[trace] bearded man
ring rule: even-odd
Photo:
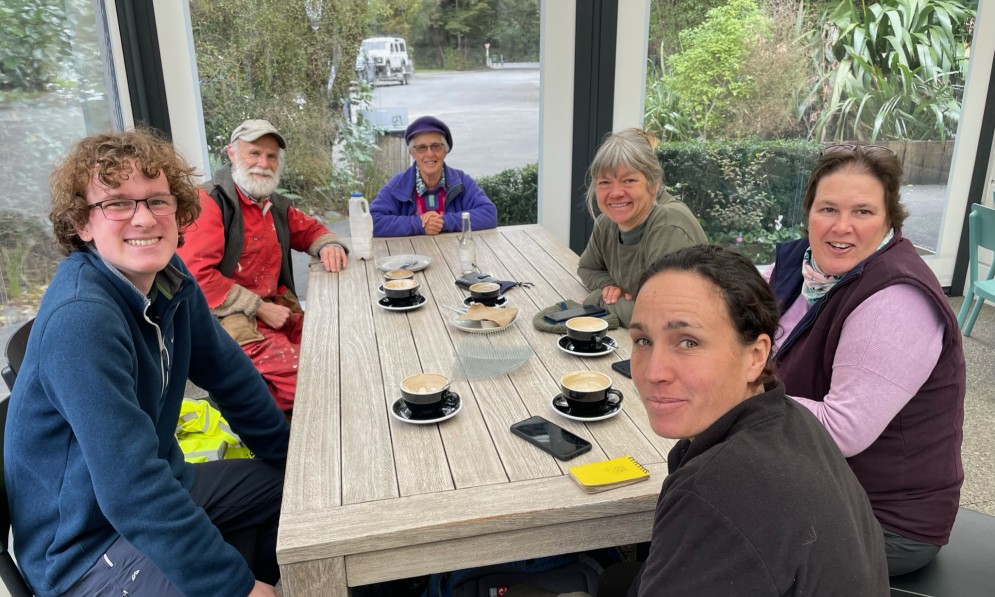
[[[336,272],[346,267],[348,250],[324,225],[291,206],[288,198],[276,192],[287,145],[284,138],[271,123],[265,120],[247,120],[235,129],[226,150],[232,164],[213,173],[213,181],[200,190],[201,215],[187,231],[184,242],[178,253],[198,282],[213,313],[250,358],[265,379],[278,407],[290,418],[296,386],[303,313],[296,296],[290,250],[305,252],[320,260],[326,271]]]

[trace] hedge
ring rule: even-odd
[[[765,193],[772,199],[760,225],[765,225],[783,216],[782,225],[792,227],[802,223],[801,202],[811,169],[820,152],[819,144],[800,140],[782,141],[739,140],[735,141],[662,143],[656,150],[664,169],[665,185],[674,196],[684,201],[701,222],[706,231],[717,229],[710,220],[709,210],[717,206],[719,198],[741,198],[742,183],[737,189],[737,176],[729,176],[720,168],[719,159],[725,158],[738,167],[740,176],[752,165],[756,166],[754,180],[748,181],[753,190]]]
[[[801,202],[810,171],[820,152],[820,144],[799,140],[783,141],[738,140],[734,141],[661,143],[656,150],[664,169],[665,185],[674,196],[685,202],[702,223],[711,240],[722,241],[730,233],[748,235],[752,233],[771,232],[776,221],[784,228],[795,229],[803,220]],[[537,217],[538,169],[536,163],[520,168],[508,169],[496,175],[480,178],[477,182],[497,206],[499,225],[536,223]],[[715,214],[724,207],[739,202],[750,202],[761,215],[744,229],[731,230],[721,224]]]

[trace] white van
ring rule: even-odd
[[[375,37],[363,40],[359,57],[357,57],[357,75],[360,75],[360,58],[365,54],[363,75],[370,71],[369,63],[371,63],[376,81],[397,81],[404,85],[408,84],[414,73],[414,65],[408,53],[406,44],[404,39],[395,37]],[[369,76],[360,77],[367,80]]]

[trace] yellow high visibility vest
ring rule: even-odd
[[[180,415],[176,430],[176,437],[188,463],[199,463],[223,459],[244,458],[253,458],[251,452],[231,429],[221,413],[204,400],[184,398],[181,407]]]

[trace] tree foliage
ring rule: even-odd
[[[711,130],[717,127],[735,98],[749,94],[753,88],[752,74],[744,70],[750,40],[753,36],[766,34],[767,24],[754,0],[732,0],[727,4],[710,10],[701,25],[680,34],[683,50],[667,59],[671,72],[666,81],[677,95],[680,109],[697,122],[702,137],[707,138]]]
[[[58,78],[60,63],[69,59],[70,33],[67,21],[67,3],[63,0],[5,0],[0,6],[0,31],[4,32],[0,38],[0,90],[44,91]]]
[[[700,25],[709,11],[726,4],[727,0],[652,0],[649,28],[649,46],[651,53],[658,51],[657,60],[654,61],[657,65],[671,55],[679,52],[682,48],[679,35],[683,31],[688,31]]]
[[[539,49],[539,0],[421,0],[410,4],[401,0],[375,0],[372,4],[370,30],[378,34],[403,36],[415,50],[415,60],[419,68],[437,68],[451,70],[484,67],[485,57],[484,43],[489,43],[492,58],[503,55],[506,61],[538,61]]]
[[[813,58],[818,77],[807,107],[814,116],[814,136],[819,140],[934,139],[944,139],[955,134],[959,119],[971,32],[975,11],[958,0],[883,0],[877,3],[843,0],[823,15],[821,26],[811,33],[820,40]]]
[[[425,12],[428,8],[422,0],[370,0],[370,14],[369,31],[372,36],[396,36],[404,38],[409,42],[409,47],[414,38],[411,32],[425,28]]]
[[[317,0],[290,3],[280,0],[193,0],[190,4],[208,146],[218,152],[228,143],[230,132],[243,120],[249,118],[267,118],[278,128],[288,141],[286,168],[283,173],[283,184],[301,195],[307,204],[316,207],[325,202],[320,191],[329,181],[334,139],[343,119],[341,106],[352,77],[356,49],[365,32],[368,6],[364,0],[335,1]]]
[[[540,8],[538,0],[505,0],[496,4],[495,11],[496,20],[494,28],[491,52],[492,56],[499,54],[504,56],[508,61],[523,62],[537,62],[539,58],[540,24]]]

